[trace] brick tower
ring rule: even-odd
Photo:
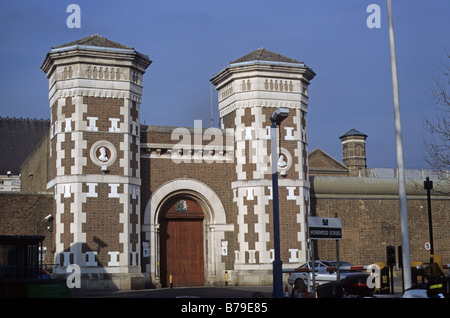
[[[245,271],[252,270],[254,274],[255,283],[271,279],[273,258],[272,196],[270,130],[271,123],[270,116],[278,107],[287,107],[290,111],[289,117],[282,123],[278,137],[280,153],[278,162],[279,180],[281,251],[282,262],[297,263],[306,260],[306,243],[305,218],[309,210],[309,180],[308,175],[306,117],[308,106],[308,86],[316,74],[303,63],[265,49],[261,48],[234,61],[211,79],[219,94],[219,108],[222,127],[226,129],[232,128],[235,132],[234,149],[235,170],[231,178],[235,209],[233,217],[235,223],[234,244],[234,260],[235,276],[244,275]]]
[[[41,67],[49,79],[49,95],[51,114],[50,145],[47,189],[55,192],[55,262],[60,265],[55,272],[65,275],[68,264],[80,265],[82,276],[81,283],[84,288],[112,288],[129,289],[142,287],[143,277],[140,270],[140,172],[140,106],[143,86],[142,79],[146,69],[151,63],[148,57],[127,46],[111,41],[98,35],[93,35],[83,39],[53,48],[47,55]]]
[[[349,168],[349,177],[366,177],[366,141],[367,135],[355,129],[351,129],[346,133],[338,138],[342,139],[341,140],[343,148],[343,163]]]

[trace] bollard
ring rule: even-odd
[[[171,288],[173,288],[173,278],[172,273],[170,273],[169,278],[170,289]]]
[[[225,273],[225,286],[228,286],[228,274],[226,270]]]

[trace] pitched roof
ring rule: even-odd
[[[286,57],[286,56],[268,50],[261,47],[261,48],[258,49],[230,63],[231,64],[253,61],[264,61],[279,62],[290,63],[303,64],[303,62],[298,61],[294,59]]]
[[[343,135],[338,138],[341,138],[342,140],[342,138],[350,136],[359,136],[368,137],[367,135],[353,128],[353,129],[350,130]]]
[[[347,175],[348,173],[348,167],[331,156],[321,149],[318,148],[308,154],[308,162],[311,175],[331,174],[338,175],[338,174]]]
[[[73,46],[80,45],[88,46],[103,47],[109,48],[128,49],[134,49],[132,48],[124,45],[110,40],[97,34],[95,34],[90,36],[71,42],[55,47],[51,49],[56,49]]]

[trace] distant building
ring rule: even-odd
[[[21,187],[20,176],[7,174],[5,175],[0,175],[0,191],[20,191]]]

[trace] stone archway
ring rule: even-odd
[[[151,197],[146,206],[142,226],[142,245],[148,246],[148,254],[143,253],[144,257],[142,261],[144,265],[143,271],[148,283],[155,286],[161,286],[161,278],[160,255],[161,248],[160,233],[162,225],[160,215],[162,215],[164,206],[171,198],[183,197],[187,197],[198,203],[202,210],[204,216],[203,223],[204,279],[204,285],[210,285],[223,284],[225,277],[225,265],[222,261],[221,247],[222,243],[225,238],[225,232],[234,230],[233,224],[227,224],[225,209],[218,195],[208,186],[202,182],[192,179],[174,179],[162,185],[153,192]],[[145,255],[148,255],[146,260]]]

